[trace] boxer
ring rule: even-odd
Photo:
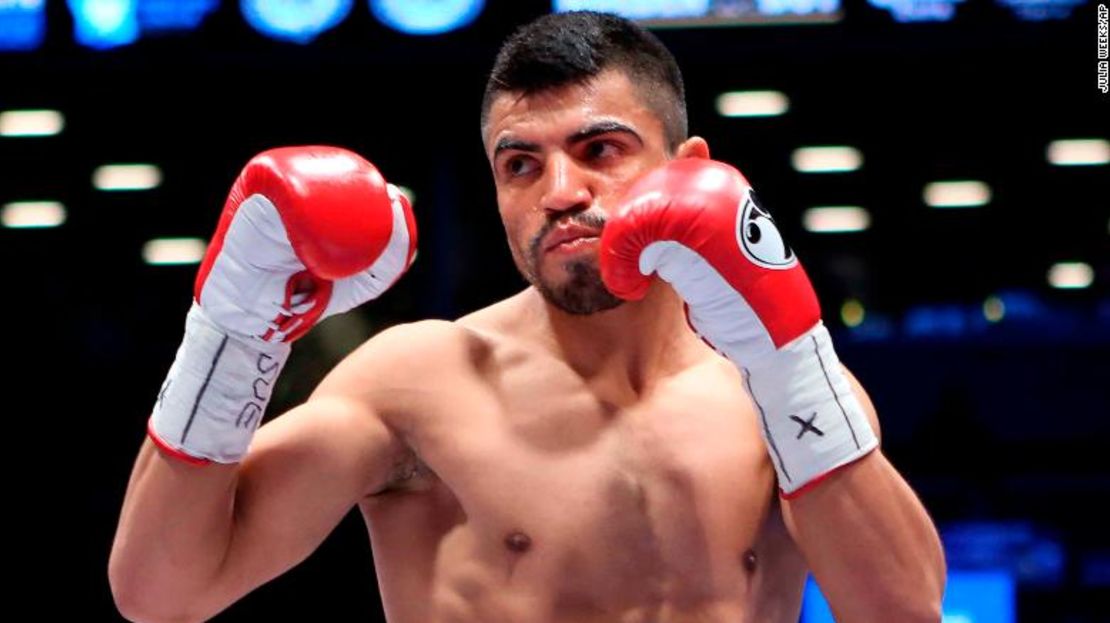
[[[517,294],[453,321],[426,320],[394,326],[369,339],[329,373],[305,403],[257,427],[289,345],[320,319],[380,296],[410,264],[416,237],[410,208],[370,164],[341,149],[299,148],[258,157],[235,185],[200,272],[182,346],[158,397],[127,490],[109,564],[112,593],[122,614],[135,621],[205,620],[305,559],[355,505],[367,524],[384,611],[391,623],[797,621],[806,574],[812,571],[840,621],[939,621],[946,568],[935,527],[913,491],[881,452],[877,415],[861,384],[839,362],[805,271],[740,171],[712,159],[705,139],[687,135],[682,78],[673,57],[651,33],[612,15],[583,12],[544,16],[515,32],[498,54],[482,104],[482,137],[512,258],[529,286]]]

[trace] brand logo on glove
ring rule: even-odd
[[[269,399],[269,395],[263,395],[260,385],[265,388],[270,387],[280,366],[277,362],[272,364],[273,358],[263,352],[259,357],[256,364],[257,370],[261,375],[255,378],[252,385],[255,401],[248,401],[240,411],[236,421],[236,428],[255,428],[259,423],[264,410],[264,404]]]
[[[791,268],[797,264],[797,257],[785,242],[772,216],[758,205],[754,190],[748,190],[743,202],[737,222],[736,236],[741,250],[750,261],[764,268],[782,270]]]

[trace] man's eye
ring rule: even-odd
[[[506,162],[506,170],[513,176],[517,176],[529,173],[533,168],[533,164],[529,158],[512,158]]]
[[[613,143],[606,141],[599,141],[588,144],[587,153],[591,159],[605,157],[614,155],[617,151],[617,146]]]

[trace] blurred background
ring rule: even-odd
[[[388,325],[426,318],[454,319],[522,289],[504,239],[477,124],[482,87],[499,44],[516,26],[554,9],[611,8],[645,21],[673,51],[685,73],[691,132],[707,137],[715,156],[744,170],[809,270],[842,359],[869,390],[882,419],[886,452],[919,494],[943,533],[950,570],[945,623],[1110,621],[1110,543],[1105,505],[1110,499],[1110,114],[1110,98],[1099,84],[1098,3],[1075,0],[781,0],[620,2],[280,0],[0,0],[0,254],[11,290],[2,309],[11,354],[2,377],[13,492],[15,601],[46,615],[77,611],[86,620],[118,620],[107,584],[107,558],[127,480],[150,410],[179,343],[198,260],[238,169],[255,153],[281,144],[333,144],[359,151],[413,197],[420,233],[420,256],[409,275],[380,300],[323,324],[298,343],[269,408],[271,417],[301,402],[329,369],[360,342]],[[369,544],[360,515],[354,510],[311,558],[226,610],[215,620],[377,620],[382,618]],[[802,616],[807,623],[829,620],[814,590]]]

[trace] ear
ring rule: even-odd
[[[699,136],[691,136],[677,147],[675,151],[675,158],[680,158],[691,157],[709,159],[710,155],[708,144],[705,139]]]

